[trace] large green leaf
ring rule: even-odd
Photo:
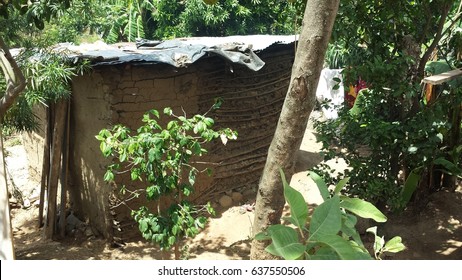
[[[144,218],[139,220],[139,228],[140,232],[144,233],[145,232],[148,230],[148,223],[147,219]]]
[[[369,228],[365,231],[371,233],[374,235],[374,241],[373,248],[376,255],[381,251],[385,243],[384,238],[385,237],[378,236],[377,233],[377,226],[376,226]]]
[[[353,238],[354,241],[361,246],[363,246],[363,243],[359,234],[355,226],[357,222],[357,220],[356,216],[349,214],[344,214],[346,215],[342,215],[342,225],[341,229],[342,233],[348,236],[349,237]]]
[[[259,232],[261,233],[257,233],[254,237],[255,240],[262,241],[267,240],[271,240],[271,236],[266,232]]]
[[[359,251],[349,242],[341,237],[337,235],[324,235],[319,237],[317,241],[322,244],[329,246],[338,256],[341,260],[366,260],[371,258],[367,253]]]
[[[340,231],[341,227],[341,221],[340,200],[338,196],[333,197],[328,199],[316,208],[313,213],[311,220],[309,229],[310,235],[309,239],[312,241],[318,240],[319,237],[325,235],[335,235]]]
[[[440,165],[444,167],[444,170],[445,172],[450,174],[451,175],[460,175],[462,172],[462,171],[457,165],[450,161],[444,158],[440,158],[442,157],[435,159],[433,163],[436,165]]]
[[[402,238],[400,236],[396,236],[384,244],[384,251],[388,252],[395,253],[402,251],[407,248],[405,246],[402,242]]]
[[[344,178],[338,182],[334,190],[334,194],[336,194],[336,195],[340,193],[340,192],[348,182],[350,178],[349,177],[345,177],[347,178]]]
[[[406,181],[402,190],[400,198],[400,205],[404,208],[410,200],[412,196],[412,195],[416,189],[420,180],[420,174],[418,174],[418,170],[416,169],[415,169],[411,171],[411,172],[406,180]]]
[[[340,259],[338,254],[329,246],[324,246],[320,248],[312,255],[310,257],[311,260],[338,260]]]
[[[298,227],[298,228],[303,229],[305,226],[308,215],[308,209],[307,204],[304,199],[301,193],[293,188],[288,184],[283,171],[280,168],[280,172],[284,188],[284,195],[287,202],[290,208],[291,218],[292,223]]]
[[[368,202],[358,198],[350,198],[345,196],[341,196],[342,201],[340,203],[340,207],[341,207],[363,218],[370,218],[378,222],[386,222],[387,218],[383,213],[372,204]]]
[[[300,258],[303,254],[305,250],[305,246],[299,242],[297,232],[292,228],[282,225],[272,225],[267,229],[268,235],[270,235],[272,240],[272,244],[268,246],[265,250],[270,253],[276,256],[280,256],[286,260],[294,260]]]
[[[316,173],[311,171],[310,170],[309,174],[312,179],[316,184],[324,201],[326,201],[330,196],[330,194],[327,186],[323,179]]]

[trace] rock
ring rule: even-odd
[[[88,238],[94,235],[93,232],[90,227],[86,227],[85,232],[85,236]]]
[[[220,196],[219,203],[223,208],[227,208],[233,205],[233,200],[230,196],[226,195],[223,195],[221,198]]]
[[[234,203],[238,203],[242,202],[243,198],[243,195],[241,193],[237,192],[233,192],[231,195],[232,199],[234,202]]]
[[[246,197],[248,199],[255,199],[256,195],[255,191],[251,188],[247,189],[242,193],[244,197]]]
[[[71,233],[75,231],[73,230],[80,229],[81,229],[85,227],[85,223],[80,220],[72,213],[66,218],[66,231],[67,233]]]

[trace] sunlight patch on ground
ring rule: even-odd
[[[440,250],[437,250],[436,252],[443,255],[450,255],[452,254],[462,246],[462,242],[455,240],[451,239],[447,241],[447,248],[444,248]]]
[[[439,225],[437,229],[443,231],[445,231],[449,233],[454,234],[454,231],[460,228],[461,226],[461,222],[453,217],[452,215],[448,220],[447,223],[447,225]]]

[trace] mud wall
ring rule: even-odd
[[[101,129],[108,126],[112,121],[113,112],[110,107],[110,101],[112,97],[111,83],[115,82],[117,78],[116,73],[107,69],[102,73],[96,69],[90,74],[74,78],[73,83],[71,109],[71,115],[70,160],[69,164],[70,174],[70,192],[73,204],[72,208],[77,216],[89,222],[94,233],[109,237],[111,232],[110,225],[111,220],[108,211],[108,198],[111,192],[111,187],[103,179],[105,171],[105,166],[111,162],[104,158],[99,149],[99,143],[95,137]]]
[[[178,69],[164,64],[150,65],[125,64],[95,67],[91,73],[73,79],[73,86],[71,116],[71,131],[70,186],[73,208],[77,215],[89,221],[94,232],[109,238],[132,239],[139,236],[139,232],[130,215],[130,209],[124,205],[120,205],[120,197],[116,186],[112,186],[102,180],[110,160],[103,157],[99,149],[99,143],[95,137],[101,129],[120,123],[134,130],[141,124],[142,115],[148,110],[157,109],[162,113],[164,107],[171,107],[175,114],[182,114],[183,110],[190,116],[207,111],[213,104],[215,98],[220,97],[225,101],[219,110],[209,113],[215,120],[217,127],[228,127],[238,132],[238,140],[229,142],[225,147],[218,141],[208,146],[209,154],[200,161],[209,162],[214,171],[213,177],[199,176],[196,182],[196,192],[193,198],[198,202],[210,201],[222,192],[257,187],[266,159],[267,151],[274,133],[288,86],[294,56],[293,45],[271,47],[258,54],[266,64],[260,71],[254,72],[244,67],[231,64],[218,57],[205,58],[186,68]],[[131,185],[129,177],[116,177],[117,185]],[[130,203],[131,209],[137,209],[139,203]],[[40,156],[41,147],[36,157]]]
[[[44,142],[46,130],[46,110],[44,105],[39,104],[34,107],[34,113],[37,117],[38,123],[39,125],[36,131],[30,132],[22,132],[22,142],[27,153],[28,169],[29,175],[34,182],[40,182],[41,178],[41,173],[43,161],[44,146]]]
[[[267,152],[275,131],[289,83],[293,61],[293,46],[284,46],[284,48],[273,47],[259,54],[265,64],[264,68],[257,72],[253,72],[241,66],[214,67],[210,63],[210,68],[202,73],[198,82],[200,91],[198,91],[200,111],[209,107],[213,98],[219,96],[223,98],[223,106],[212,114],[218,126],[223,127],[228,127],[238,132],[238,141],[229,141],[225,147],[219,143],[214,144],[209,153],[212,161],[219,164],[214,167],[214,174],[212,183],[201,191],[201,200],[211,200],[218,194],[232,190],[242,191],[242,189],[257,188],[266,160]]]

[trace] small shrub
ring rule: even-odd
[[[125,172],[129,172],[132,181],[143,182],[145,188],[130,192],[125,186],[121,186],[121,192],[129,192],[135,198],[144,193],[148,201],[157,202],[157,208],[153,212],[152,207],[142,206],[137,210],[132,210],[132,215],[138,224],[143,237],[148,240],[159,245],[161,249],[168,250],[175,246],[175,258],[180,258],[179,242],[184,238],[196,236],[207,222],[206,214],[213,214],[215,210],[209,205],[196,205],[186,199],[194,192],[195,176],[200,172],[190,159],[204,155],[207,151],[201,145],[220,137],[224,144],[230,139],[236,139],[237,133],[228,128],[217,130],[213,130],[214,120],[204,115],[196,115],[191,118],[174,115],[170,108],[164,108],[164,114],[171,119],[163,129],[157,121],[160,117],[158,111],[152,110],[145,114],[142,120],[144,124],[133,133],[125,126],[117,125],[110,129],[104,129],[95,137],[101,142],[100,149],[105,157],[114,157],[116,163],[109,165],[104,177],[105,181],[114,181],[115,175]],[[160,209],[159,203],[162,198],[173,198],[174,202],[165,210]],[[213,108],[218,108],[218,101]]]

